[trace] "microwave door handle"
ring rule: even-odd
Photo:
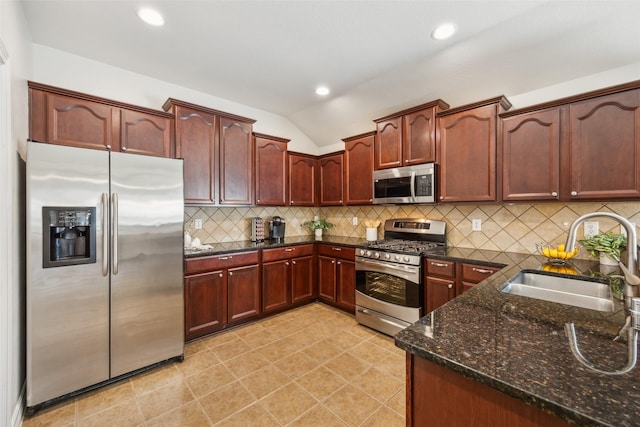
[[[410,183],[411,197],[413,202],[417,201],[416,200],[415,190],[416,180],[416,171],[411,171],[411,179]]]

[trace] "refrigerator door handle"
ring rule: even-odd
[[[108,243],[109,239],[108,238],[107,213],[109,209],[108,206],[108,193],[102,193],[102,225],[103,233],[102,262],[102,275],[107,277],[108,273]]]
[[[112,273],[117,276],[118,272],[118,217],[118,193],[114,192],[112,195],[112,201],[113,219],[112,223],[113,235],[113,262]]]

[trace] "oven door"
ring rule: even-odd
[[[422,308],[424,298],[420,267],[409,265],[401,265],[358,257],[356,257],[356,289],[361,293],[377,300],[403,307]]]

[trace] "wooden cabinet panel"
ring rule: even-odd
[[[261,313],[260,300],[260,274],[259,265],[252,265],[234,268],[228,270],[227,289],[227,302],[228,324],[234,324],[255,317]]]
[[[289,140],[258,134],[254,134],[255,152],[255,199],[256,205],[281,206],[286,206],[289,200],[288,187],[288,178],[289,170],[288,166],[287,145]]]
[[[344,200],[346,205],[372,204],[373,192],[372,174],[373,170],[375,133],[370,133],[345,139],[344,168]]]
[[[460,293],[464,292],[470,289],[475,285],[479,283],[501,269],[502,268],[482,265],[461,263],[459,265],[460,273],[459,275],[460,279],[457,291]]]
[[[510,201],[527,200],[560,200],[560,110],[556,108],[548,110],[538,111],[503,119],[502,142],[502,199]]]
[[[329,205],[343,205],[343,153],[329,155],[319,158],[319,163],[320,205],[324,206]]]
[[[315,280],[314,256],[305,256],[292,259],[291,264],[291,302],[295,304],[300,302],[312,300],[315,296],[316,293],[314,284]]]
[[[123,152],[171,158],[173,155],[173,120],[169,120],[165,118],[130,110],[121,110],[120,126],[121,132],[120,145]]]
[[[336,262],[335,258],[331,258],[324,256],[318,256],[318,279],[319,297],[330,302],[336,302]]]
[[[314,244],[306,244],[304,245],[300,245],[285,247],[269,249],[264,249],[262,258],[264,262],[270,262],[272,261],[288,259],[300,256],[313,255],[314,249]]]
[[[496,201],[496,120],[497,108],[495,104],[491,104],[440,117],[439,122],[440,144],[440,202],[482,202]]]
[[[217,156],[215,145],[217,119],[215,115],[190,108],[181,106],[175,106],[174,111],[176,123],[176,157],[184,159],[183,169],[184,173],[184,193],[185,203],[214,203],[216,199],[217,178],[214,172],[217,161]]]
[[[284,308],[290,304],[291,298],[289,285],[290,281],[289,277],[290,273],[290,260],[284,260],[268,263],[263,263],[262,268],[262,286],[263,312],[267,312]]]
[[[219,204],[224,205],[251,205],[253,201],[253,151],[252,124],[222,117],[220,121],[220,162],[219,167],[220,189]]]
[[[403,141],[402,145],[403,155],[403,165],[406,166],[430,162],[434,162],[436,157],[435,120],[435,109],[434,107],[408,114],[403,117]]]
[[[452,279],[442,279],[430,276],[426,278],[426,284],[425,282],[426,290],[425,294],[426,300],[425,305],[427,314],[451,300],[456,296],[455,281]]]
[[[426,275],[431,276],[453,279],[455,278],[455,262],[451,261],[442,260],[436,259],[426,259],[425,263],[426,269]]]
[[[290,205],[295,206],[317,206],[316,190],[317,160],[312,156],[289,152],[289,177]]]
[[[343,308],[355,313],[355,262],[341,259],[338,259],[336,263],[337,272],[336,299],[336,303]]]
[[[226,278],[223,271],[213,271],[208,273],[185,278],[185,338],[190,339],[211,333],[221,329],[225,326],[227,317],[226,310],[227,306],[226,299]]]
[[[325,244],[319,244],[318,247],[318,254],[333,257],[338,257],[349,260],[355,260],[355,248],[351,247]]]
[[[640,197],[640,90],[634,90],[569,104],[570,133],[569,152],[570,171],[571,177],[568,191],[570,200],[636,198]]]
[[[240,252],[188,259],[185,262],[185,275],[200,273],[215,270],[227,269],[244,265],[255,264],[259,263],[259,255],[258,251],[251,251],[249,252]]]
[[[402,117],[389,118],[389,119],[377,122],[377,137],[375,143],[375,155],[374,168],[377,170],[402,166]]]

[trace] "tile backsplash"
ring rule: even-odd
[[[213,243],[251,239],[251,218],[258,216],[266,220],[275,215],[281,216],[287,221],[286,236],[296,236],[311,235],[310,231],[300,225],[304,222],[312,219],[315,214],[336,225],[327,234],[365,238],[364,220],[383,220],[391,218],[411,218],[422,217],[447,221],[447,241],[450,246],[507,251],[521,253],[534,253],[538,242],[557,244],[564,242],[570,224],[579,216],[589,212],[600,211],[614,212],[640,225],[640,202],[616,202],[612,203],[573,203],[569,204],[553,203],[526,204],[462,205],[436,205],[358,206],[310,208],[290,207],[241,207],[237,208],[185,207],[185,228],[204,243]],[[620,232],[617,223],[607,218],[595,218],[599,223],[601,233],[608,231]],[[472,231],[471,219],[481,219],[482,231]],[[203,229],[195,230],[192,221],[197,218],[203,219]],[[378,237],[382,239],[383,225],[379,225]],[[358,225],[352,225],[353,217],[358,217]],[[584,250],[580,257],[588,257]],[[583,238],[580,230],[578,238]]]

